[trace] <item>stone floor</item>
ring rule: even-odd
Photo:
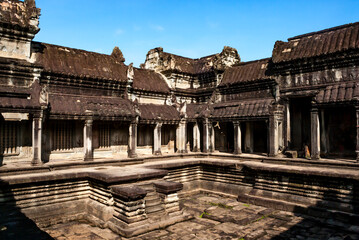
[[[346,226],[332,219],[316,219],[306,216],[301,215],[238,202],[232,198],[220,197],[215,195],[199,194],[185,199],[181,203],[184,210],[191,213],[194,217],[192,220],[175,224],[166,228],[154,231],[146,234],[131,238],[129,239],[180,239],[184,240],[189,239],[203,239],[207,240],[216,239],[244,239],[248,240],[253,239],[328,239],[335,240],[343,239],[347,240],[354,239],[359,239],[359,226]],[[58,240],[71,239],[90,239],[94,240],[113,239],[126,239],[115,234],[109,230],[91,226],[85,223],[71,222],[73,223],[60,224],[42,230],[53,238]]]

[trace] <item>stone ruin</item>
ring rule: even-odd
[[[165,52],[161,47],[150,50],[140,68],[125,64],[125,58],[117,46],[110,55],[32,41],[38,30],[40,11],[33,0],[5,0],[0,2],[0,155],[0,226],[26,218],[42,227],[77,220],[84,220],[102,228],[107,228],[125,237],[132,237],[189,219],[193,217],[180,207],[181,198],[197,192],[215,193],[235,197],[238,201],[335,220],[348,224],[358,223],[358,202],[359,110],[358,106],[359,86],[359,23],[353,23],[289,38],[286,42],[276,41],[271,57],[249,62],[242,62],[236,49],[225,46],[220,53],[196,59],[188,58]]]

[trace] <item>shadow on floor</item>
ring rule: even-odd
[[[16,202],[11,189],[7,183],[0,180],[0,239],[9,240],[45,240],[54,239],[49,235],[43,231],[30,219],[24,214],[21,211],[16,205]]]

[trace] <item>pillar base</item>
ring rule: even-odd
[[[238,155],[242,154],[242,151],[240,150],[234,150],[233,154]]]
[[[356,151],[356,160],[359,164],[359,151]]]
[[[153,155],[160,156],[162,155],[161,151],[154,151]]]
[[[198,147],[194,148],[193,148],[192,152],[201,152],[200,149],[201,148],[196,148]]]
[[[136,152],[132,151],[128,151],[128,157],[131,158],[137,158],[138,156]]]
[[[84,161],[90,162],[88,161],[93,161],[95,159],[92,157],[87,157],[83,159],[85,160]]]
[[[188,153],[188,151],[186,150],[178,150],[177,153],[184,154],[184,153]],[[197,149],[197,151],[198,151],[198,150]]]
[[[313,155],[315,156],[311,156],[311,160],[319,160],[320,159],[320,155]]]
[[[33,166],[37,166],[42,164],[42,161],[39,159],[32,159],[31,164]]]

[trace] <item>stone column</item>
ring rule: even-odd
[[[129,126],[129,130],[128,147],[128,157],[131,158],[136,158],[137,156],[136,150],[137,148],[137,120],[133,120],[130,124]]]
[[[327,135],[325,125],[325,113],[323,108],[320,112],[321,116],[321,123],[320,121],[321,127],[321,153],[326,154],[327,154],[328,150],[327,145]]]
[[[196,122],[193,127],[193,152],[199,152],[200,150],[200,132],[198,124],[198,122]]]
[[[210,152],[214,152],[215,150],[215,132],[212,122],[210,122],[208,126],[209,126],[210,144],[209,142],[210,145],[209,146]]]
[[[317,108],[312,108],[311,113],[311,158],[317,160],[315,159],[320,159],[320,126],[318,110]]]
[[[32,165],[38,165],[42,163],[42,123],[43,117],[42,113],[38,113],[40,114],[36,114],[33,116],[32,133],[32,146],[33,152]]]
[[[285,105],[285,130],[284,143],[284,147],[288,148],[290,144],[291,140],[291,130],[290,113],[290,106],[288,102]]]
[[[242,153],[241,144],[241,135],[240,122],[233,122],[234,128],[234,154],[240,154]]]
[[[157,123],[154,129],[154,145],[153,154],[156,155],[161,155],[161,131],[162,123]]]
[[[209,143],[210,139],[209,132],[209,124],[208,119],[205,119],[203,122],[203,151],[204,153],[208,153],[209,151]]]
[[[88,119],[86,120],[85,120],[83,136],[84,138],[84,160],[87,161],[93,161],[93,157],[92,138],[92,132],[93,120]]]
[[[269,126],[268,124],[269,130],[269,156],[273,157],[278,155],[279,141],[279,134],[278,117],[275,115],[273,115],[269,117]]]
[[[246,126],[245,141],[245,151],[249,153],[253,153],[253,134],[252,123],[250,122],[246,122]]]
[[[186,125],[187,125],[185,120],[181,120],[181,121],[178,126],[176,132],[177,151],[179,153],[187,153],[187,147],[186,143],[187,139],[186,134],[187,136]]]
[[[359,106],[357,106],[356,109],[356,159],[358,163],[359,161]]]

